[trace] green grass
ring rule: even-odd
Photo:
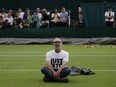
[[[45,60],[45,56],[46,52],[54,48],[52,45],[0,45],[0,87],[115,87],[116,85],[115,80],[116,82],[116,47],[115,45],[65,45],[64,44],[63,49],[69,52],[70,56],[68,66],[76,66],[87,67],[91,69],[92,70],[107,70],[105,71],[95,71],[96,74],[94,75],[87,76],[83,75],[75,76],[69,76],[69,83],[46,83],[42,81],[43,75],[39,70],[40,70],[40,68],[46,64]],[[115,70],[115,71],[106,71],[108,70]],[[25,71],[25,70],[29,70],[30,71]]]

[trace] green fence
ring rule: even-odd
[[[65,28],[59,27],[55,27],[57,28],[49,28],[33,29],[12,29],[14,28],[8,29],[1,29],[0,32],[0,38],[11,38],[9,37],[14,38],[46,38],[57,37],[61,37],[70,38],[68,37],[72,38],[70,37],[75,38],[89,38],[104,37],[116,37],[116,28],[86,28],[70,27],[63,27]]]

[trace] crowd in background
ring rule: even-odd
[[[43,8],[45,9],[40,10],[40,8],[36,8],[36,10],[34,11],[32,11],[28,8],[26,8],[26,11],[22,11],[22,8],[18,8],[18,10],[16,11],[11,10],[13,9],[7,10],[4,8],[1,9],[0,14],[0,28],[36,28],[47,27],[62,26],[66,27],[69,26],[70,16],[70,12],[65,9],[65,7],[61,7],[63,8],[60,10],[57,9],[57,8],[52,11],[47,11],[47,9]]]
[[[61,11],[60,9],[59,11],[56,7],[53,11],[49,11],[46,9],[45,8],[41,10],[40,8],[35,8],[37,9],[33,11],[28,8],[27,7],[25,11],[22,11],[21,7],[20,9],[19,7],[17,11],[15,11],[11,10],[13,9],[7,10],[3,8],[1,9],[0,14],[0,29],[3,28],[34,28],[49,27],[47,28],[51,27],[55,27],[53,26],[57,27],[61,26],[65,27],[70,26],[71,22],[70,15],[70,11],[67,11],[65,7],[62,7]],[[112,7],[113,6],[109,6],[107,10],[104,15],[105,17],[105,22],[107,27],[112,27],[116,25],[116,21],[115,18],[116,20],[115,12],[113,12]],[[80,27],[83,27],[84,26],[84,22],[83,11],[79,2],[77,10],[78,15],[76,21],[77,19],[76,23],[77,21],[76,25]]]

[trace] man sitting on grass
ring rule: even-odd
[[[45,82],[50,82],[52,81],[55,82],[53,81],[58,82],[56,81],[61,82],[68,82],[68,78],[67,77],[70,73],[70,68],[67,67],[68,59],[69,61],[69,56],[68,52],[65,51],[61,49],[62,43],[61,39],[59,38],[55,38],[55,40],[53,42],[55,47],[56,48],[52,50],[48,52],[47,51],[46,58],[47,66],[44,66],[41,70],[41,72],[45,75],[43,79]]]

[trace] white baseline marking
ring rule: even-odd
[[[16,69],[18,70],[0,70],[0,72],[32,72],[30,71],[34,72],[41,71],[39,70],[27,70],[21,69],[23,70],[19,69],[20,70]]]
[[[91,70],[93,71],[104,72],[116,72],[116,70]]]
[[[0,72],[40,72],[40,70],[26,70],[22,69],[18,69],[16,70],[0,70]],[[93,70],[91,71],[100,72],[116,72],[116,70]]]
[[[13,54],[17,53],[21,54],[22,52],[22,54],[31,53],[36,53],[38,54],[43,53],[47,53],[45,52],[37,52],[31,51],[33,52],[29,52],[23,51],[25,52],[16,51],[18,52],[14,51],[9,51],[11,52],[5,51],[0,51],[0,53],[6,54],[7,53],[13,53]],[[71,53],[91,53],[89,54],[94,53],[92,54],[97,53],[103,54],[102,53],[108,54],[107,53],[109,54],[112,53],[116,53],[116,52],[68,52]]]
[[[18,56],[25,56],[23,57],[28,56],[36,56],[34,57],[40,56],[44,56],[46,55],[41,55],[37,54],[39,55],[0,55],[1,56],[7,56],[5,57],[9,56],[7,57]],[[80,55],[76,54],[78,55],[69,55],[72,56],[116,56],[116,55],[98,55],[100,54],[96,55]]]

